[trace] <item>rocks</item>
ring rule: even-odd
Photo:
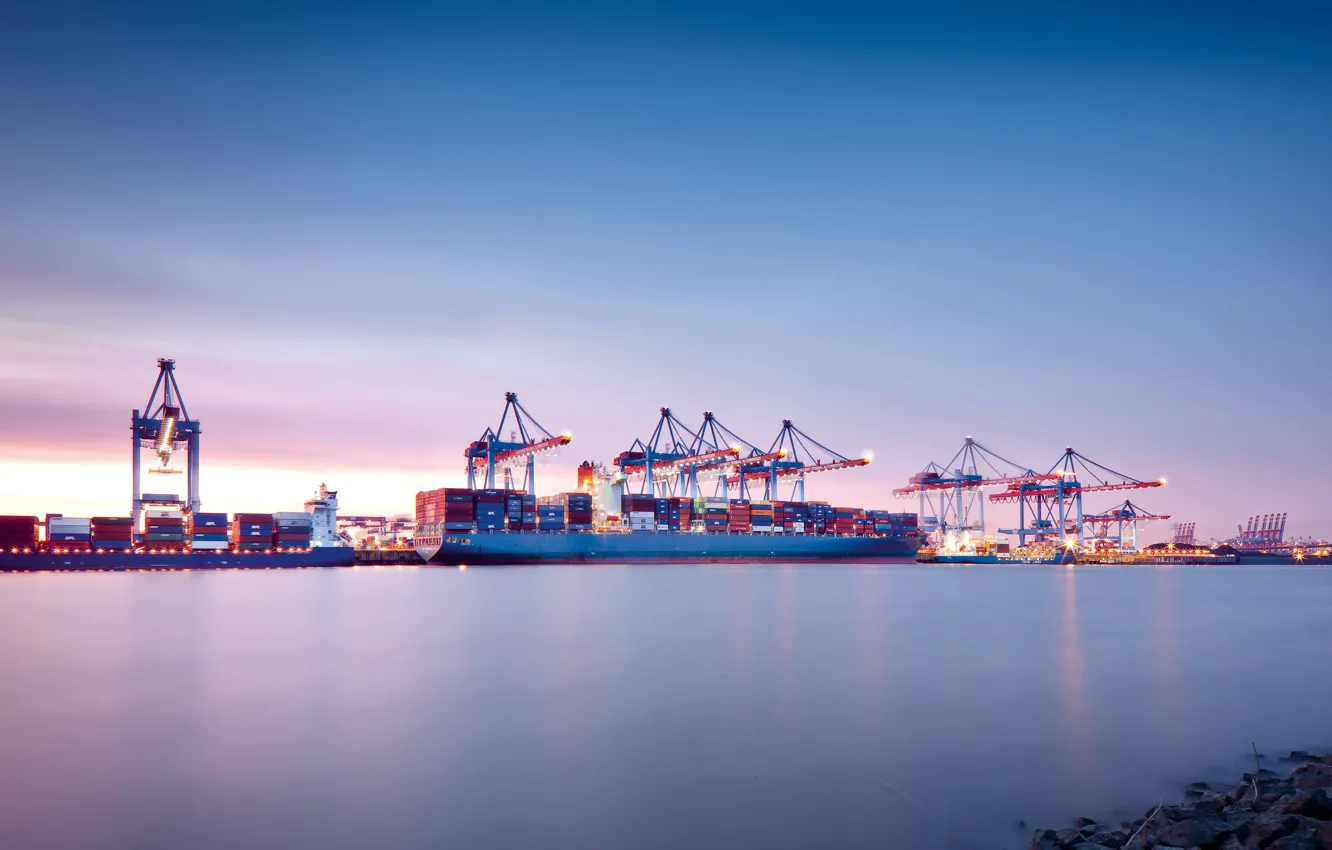
[[[1270,846],[1275,850],[1323,850],[1314,830],[1305,829],[1279,839]]]
[[[1156,831],[1156,837],[1163,843],[1185,847],[1211,847],[1234,830],[1227,823],[1205,816],[1200,816],[1177,822],[1170,822],[1163,828]]]
[[[1326,789],[1319,788],[1312,791],[1304,790],[1299,791],[1294,794],[1280,797],[1272,806],[1272,812],[1295,814],[1320,820],[1332,820],[1332,797]]]
[[[1284,779],[1264,768],[1245,777],[1227,792],[1216,791],[1205,782],[1193,782],[1184,790],[1189,803],[1154,807],[1137,819],[1122,823],[1114,830],[1085,817],[1077,819],[1075,828],[1036,831],[1028,847],[1032,850],[1244,850],[1332,850],[1332,759],[1294,750],[1289,760],[1303,762]]]

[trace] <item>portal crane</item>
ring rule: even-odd
[[[556,437],[541,426],[521,404],[515,392],[506,392],[504,409],[498,427],[485,429],[480,438],[469,445],[464,451],[469,489],[477,489],[478,472],[483,474],[483,488],[496,488],[496,468],[502,467],[506,489],[513,487],[513,466],[516,461],[525,460],[524,489],[529,494],[535,494],[535,459],[538,454],[554,450],[571,442],[572,436],[568,431]],[[510,439],[506,441],[501,438],[511,413],[513,421]]]
[[[815,440],[796,426],[788,419],[784,419],[778,434],[766,452],[760,452],[749,460],[757,462],[756,469],[746,464],[741,474],[734,477],[744,499],[745,481],[765,481],[764,499],[772,500],[779,496],[779,479],[793,479],[792,493],[793,501],[806,501],[805,476],[809,474],[865,466],[871,462],[871,456],[851,458],[833,450]]]
[[[679,473],[683,484],[683,478],[690,465],[722,457],[730,450],[725,447],[701,443],[699,435],[689,428],[674,415],[669,407],[662,407],[656,426],[647,440],[637,439],[628,448],[612,461],[627,479],[642,474],[641,492],[655,496],[659,476],[666,476],[660,483],[669,492],[675,485],[667,473]]]
[[[1170,515],[1156,515],[1144,510],[1126,499],[1122,504],[1104,512],[1084,517],[1083,524],[1089,531],[1089,536],[1098,540],[1108,540],[1111,526],[1116,526],[1118,547],[1122,551],[1136,551],[1138,547],[1138,522],[1171,520]],[[1130,532],[1127,541],[1125,534],[1126,524]]]
[[[732,458],[697,465],[691,469],[692,495],[698,497],[698,474],[702,473],[707,477],[715,477],[717,481],[717,494],[725,496],[731,486],[738,486],[740,499],[748,499],[746,479],[770,461],[779,460],[785,456],[785,451],[764,450],[728,428],[710,411],[704,411],[704,420],[698,432],[699,438],[696,448],[708,446],[732,446],[736,453]],[[745,475],[737,474],[742,470],[746,471]]]
[[[1042,538],[1057,537],[1068,543],[1074,537],[1079,546],[1085,541],[1084,517],[1082,496],[1086,493],[1124,491],[1162,487],[1167,480],[1144,481],[1117,472],[1091,460],[1068,446],[1065,451],[1051,468],[1049,474],[1057,477],[1052,481],[1013,482],[1006,490],[989,496],[990,501],[996,503],[1017,503],[1019,507],[1019,527],[1015,530],[1001,530],[1001,534],[1018,534],[1020,547],[1025,544],[1028,537]],[[1079,481],[1079,474],[1089,483]]]
[[[145,504],[183,504],[192,512],[199,511],[199,459],[201,427],[200,421],[189,419],[174,373],[174,359],[158,358],[159,373],[142,416],[139,409],[133,410],[131,419],[132,465],[132,516],[137,517]],[[149,470],[150,474],[180,474],[180,470],[171,467],[172,452],[183,447],[187,454],[186,480],[187,496],[183,503],[175,496],[170,497],[159,494],[143,494],[141,487],[141,449],[150,447],[158,457],[158,466]],[[162,398],[158,403],[159,390]]]
[[[923,533],[957,531],[985,532],[984,503],[983,492],[986,487],[1009,486],[1053,480],[1060,477],[1053,473],[1043,475],[998,455],[967,435],[963,445],[945,466],[931,462],[919,473],[912,475],[907,486],[894,489],[893,493],[896,498],[917,497],[919,504],[918,510]]]

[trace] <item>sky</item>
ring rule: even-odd
[[[929,461],[946,462],[968,436],[1032,469],[1049,469],[1067,446],[1138,479],[1169,478],[1168,487],[1130,495],[1147,510],[1197,522],[1200,536],[1226,536],[1251,513],[1289,511],[1288,534],[1332,536],[1329,343],[1332,199],[1332,12],[1323,4],[762,4],[420,4],[0,4],[0,512],[124,513],[130,500],[128,413],[148,400],[159,357],[174,357],[188,413],[202,422],[204,507],[232,512],[295,509],[322,480],[341,492],[344,513],[409,512],[417,489],[462,483],[462,448],[497,420],[509,390],[552,432],[572,431],[575,442],[538,472],[539,493],[569,489],[578,460],[607,460],[650,432],[663,405],[695,424],[707,409],[753,443],[771,443],[784,417],[844,455],[874,452],[870,467],[810,478],[808,498],[898,509],[890,491]],[[1086,507],[1106,510],[1123,497],[1109,494]]]

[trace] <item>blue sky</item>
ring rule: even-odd
[[[1112,4],[1007,7],[724,4],[582,4],[562,8],[305,4],[11,9],[0,31],[0,187],[0,387],[11,408],[0,425],[6,510],[40,489],[26,484],[46,464],[101,464],[108,510],[125,501],[124,416],[146,400],[156,356],[175,355],[190,411],[206,423],[204,500],[235,511],[261,468],[289,474],[258,489],[297,502],[323,476],[358,510],[408,510],[413,490],[458,476],[461,448],[498,415],[504,390],[515,390],[548,427],[577,435],[561,462],[610,457],[649,430],[662,404],[694,422],[708,408],[756,443],[770,440],[784,416],[846,454],[873,449],[875,465],[811,485],[811,497],[889,505],[888,490],[930,460],[945,461],[968,434],[1033,467],[1049,467],[1066,444],[1127,473],[1172,481],[1140,502],[1220,535],[1252,512],[1287,510],[1297,533],[1332,534],[1332,513],[1319,484],[1332,473],[1327,445],[1332,188],[1332,20],[1318,5]]]

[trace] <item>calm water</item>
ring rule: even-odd
[[[1332,744],[1332,570],[1315,568],[929,568],[888,566],[377,569],[239,573],[0,576],[0,848],[559,847],[1020,847],[1031,835],[1016,824],[1062,825],[1076,814],[1107,818],[1146,808],[1196,777],[1234,779],[1251,741],[1270,752]]]

